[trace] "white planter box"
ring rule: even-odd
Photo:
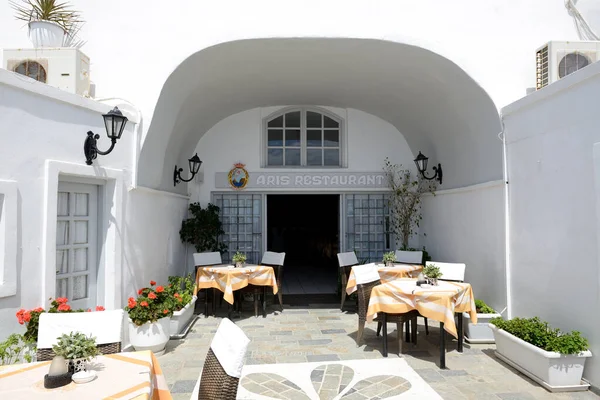
[[[170,338],[169,330],[170,326],[170,317],[164,317],[153,323],[146,323],[141,326],[135,325],[129,318],[129,336],[130,342],[137,351],[149,350],[157,354],[161,354],[164,350],[166,345]]]
[[[47,21],[31,21],[29,24],[29,36],[35,48],[48,47],[62,47],[65,37],[65,31],[61,26],[53,22]]]
[[[464,312],[462,317],[465,331],[465,337],[467,342],[472,343],[495,343],[493,332],[488,325],[491,318],[501,317],[501,314],[487,314],[477,313],[477,324],[473,324],[470,319],[470,315],[466,312]]]
[[[496,355],[502,360],[521,371],[539,383],[549,391],[566,391],[587,390],[590,386],[581,382],[586,358],[593,356],[589,350],[577,355],[564,355],[554,352],[549,352],[532,345],[489,323],[496,342]]]
[[[183,328],[185,328],[193,316],[195,305],[197,298],[195,295],[190,302],[184,308],[179,311],[174,312],[171,318],[170,325],[170,335],[176,335],[182,332]]]

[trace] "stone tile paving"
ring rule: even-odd
[[[360,348],[356,346],[357,315],[350,311],[341,311],[330,306],[311,305],[303,308],[287,307],[283,313],[269,308],[267,318],[255,318],[252,311],[244,312],[241,319],[233,319],[251,339],[245,361],[246,365],[262,364],[371,359],[383,358],[381,339],[375,335],[376,324],[367,324],[364,337],[365,343]],[[447,335],[446,370],[439,370],[439,329],[434,321],[429,321],[430,335],[425,335],[424,326],[419,325],[418,345],[404,344],[402,355],[413,369],[435,390],[445,399],[527,400],[546,399],[581,399],[600,400],[600,397],[590,392],[579,392],[556,394],[550,393],[525,376],[495,358],[493,345],[466,345],[463,354],[456,352],[456,342]],[[221,311],[217,317],[199,318],[186,339],[168,342],[166,353],[158,358],[174,399],[189,399],[194,386],[200,374],[210,343],[222,316],[226,316],[226,311]],[[394,327],[391,323],[388,328],[388,343],[389,357],[398,357]],[[338,390],[343,384],[340,377]],[[288,389],[294,387],[284,384]],[[347,397],[347,399],[364,397]]]

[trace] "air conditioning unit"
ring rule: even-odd
[[[536,90],[539,90],[548,85],[588,65],[600,60],[600,41],[552,41],[539,48],[536,52]]]
[[[10,49],[3,50],[4,68],[63,90],[86,97],[90,97],[90,75],[89,71],[90,61],[88,56],[76,48],[67,47],[63,48]]]

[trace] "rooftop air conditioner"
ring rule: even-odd
[[[552,41],[539,48],[536,52],[536,90],[539,90],[548,85],[588,65],[600,60],[600,41],[573,41],[569,42],[561,41]]]
[[[4,68],[71,93],[78,94],[85,97],[90,97],[90,59],[80,49],[69,47],[63,48],[12,49],[5,49],[3,53]]]

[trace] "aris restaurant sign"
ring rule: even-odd
[[[358,172],[312,172],[308,171],[302,172],[248,172],[244,170],[246,173],[243,180],[245,184],[242,187],[233,180],[231,172],[216,172],[215,188],[252,189],[287,189],[310,188],[331,189],[335,188],[340,189],[363,188],[387,188],[386,176],[383,172],[366,173]]]

